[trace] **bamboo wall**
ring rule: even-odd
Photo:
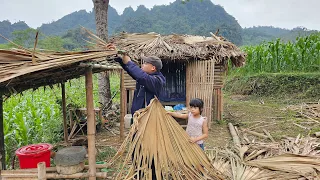
[[[187,85],[187,102],[189,103],[192,98],[198,98],[202,99],[204,103],[204,107],[202,115],[207,117],[208,119],[208,124],[210,128],[210,124],[212,117],[211,118],[212,104],[212,91],[214,87],[214,73],[215,63],[212,59],[211,61],[207,60],[209,61],[193,61],[187,64],[187,74],[186,79]]]
[[[215,73],[214,87],[212,99],[213,99],[212,106],[213,106],[212,111],[213,120],[222,120],[223,110],[223,94],[222,90],[224,82],[224,77],[225,77],[227,64],[226,65],[220,64],[219,64],[215,66],[215,68],[214,75]]]
[[[223,65],[216,65],[214,60],[208,60],[206,61],[193,61],[187,64],[187,70],[186,78],[187,96],[187,103],[193,98],[199,98],[204,101],[204,105],[203,116],[206,116],[208,118],[208,122],[209,128],[212,120],[222,120],[222,96],[221,89],[223,86],[223,82],[224,70]]]
[[[203,115],[208,118],[209,128],[212,120],[222,120],[223,104],[223,98],[222,92],[223,82],[223,78],[225,74],[225,69],[223,64],[215,64],[214,60],[208,60],[206,61],[189,61],[186,66],[186,77],[185,81],[186,91],[186,104],[187,106],[191,98],[201,98],[204,102],[204,108]],[[122,75],[123,85],[121,89],[121,93],[122,99],[121,101],[123,110],[123,114],[122,119],[126,113],[131,113],[130,110],[132,104],[133,94],[135,87],[136,83],[124,70]],[[165,77],[167,75],[163,72]]]

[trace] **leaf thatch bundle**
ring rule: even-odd
[[[171,116],[167,114],[161,104],[157,99],[153,99],[147,108],[137,111],[134,115],[134,123],[132,126],[129,134],[116,155],[112,161],[113,163],[117,159],[122,156],[126,149],[128,148],[126,156],[122,161],[122,165],[127,165],[132,160],[132,165],[127,173],[123,166],[120,171],[116,179],[127,179],[136,176],[136,179],[151,179],[152,175],[151,165],[154,160],[155,171],[157,179],[173,179],[177,180],[188,179],[192,180],[197,179],[224,179],[219,172],[215,169],[202,149],[196,144],[189,142],[189,137],[183,129]],[[143,173],[138,173],[135,169],[140,169],[138,170]]]

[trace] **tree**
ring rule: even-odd
[[[92,0],[94,4],[95,17],[96,25],[96,32],[99,38],[103,39],[106,43],[108,40],[108,25],[107,14],[108,10],[109,0]],[[111,105],[111,95],[110,82],[108,70],[99,74],[98,77],[99,91],[99,95],[100,103],[101,103],[103,107],[107,107]]]
[[[17,30],[12,33],[13,38],[13,42],[21,46],[28,48],[30,48],[34,46],[34,41],[37,30],[36,30],[32,28],[27,28],[29,29],[21,30]]]

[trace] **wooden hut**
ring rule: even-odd
[[[93,50],[82,52],[52,53],[43,53],[30,51],[26,49],[17,49],[15,50],[0,50],[0,160],[1,158],[0,165],[5,170],[5,154],[4,143],[3,120],[3,96],[9,96],[12,94],[16,94],[28,89],[35,89],[41,86],[52,86],[50,85],[61,83],[62,91],[62,99],[64,126],[64,137],[67,142],[66,115],[66,106],[64,84],[67,80],[79,77],[85,75],[86,87],[87,119],[87,126],[89,171],[85,173],[80,173],[70,176],[64,175],[60,175],[56,173],[51,173],[44,177],[57,179],[66,178],[70,179],[77,178],[82,178],[89,177],[90,180],[100,177],[106,178],[106,173],[96,173],[95,142],[95,122],[93,102],[93,90],[92,73],[113,69],[120,69],[119,65],[114,65],[106,59],[118,53],[115,51],[100,49],[102,50]],[[29,171],[19,171],[15,172],[7,171],[0,171],[0,173],[3,178],[5,173],[7,174],[8,178],[12,176],[18,179],[38,179],[37,174]],[[44,170],[45,175],[46,170]]]
[[[212,120],[221,120],[223,108],[222,93],[222,89],[224,82],[224,77],[227,73],[229,59],[234,66],[239,67],[245,64],[245,53],[233,44],[227,41],[222,36],[217,36],[211,33],[211,37],[184,35],[175,35],[177,34],[162,36],[156,33],[136,34],[123,33],[114,38],[114,42],[121,48],[126,51],[134,59],[141,63],[141,56],[157,56],[163,60],[163,68],[161,71],[166,78],[166,84],[163,92],[159,98],[163,105],[169,105],[184,104],[193,98],[200,98],[204,100],[205,106],[203,114],[209,118],[209,125]],[[123,74],[122,95],[122,119],[125,114],[130,113],[133,93],[135,86],[135,81],[127,74]]]

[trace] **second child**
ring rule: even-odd
[[[188,122],[186,130],[187,133],[190,137],[190,141],[194,143],[197,143],[204,151],[204,141],[208,136],[208,127],[207,118],[202,116],[201,114],[202,114],[204,104],[202,100],[198,98],[196,98],[191,100],[189,104],[190,108],[188,114],[183,114],[175,112],[169,112],[167,113],[174,117],[183,119],[188,120]]]

